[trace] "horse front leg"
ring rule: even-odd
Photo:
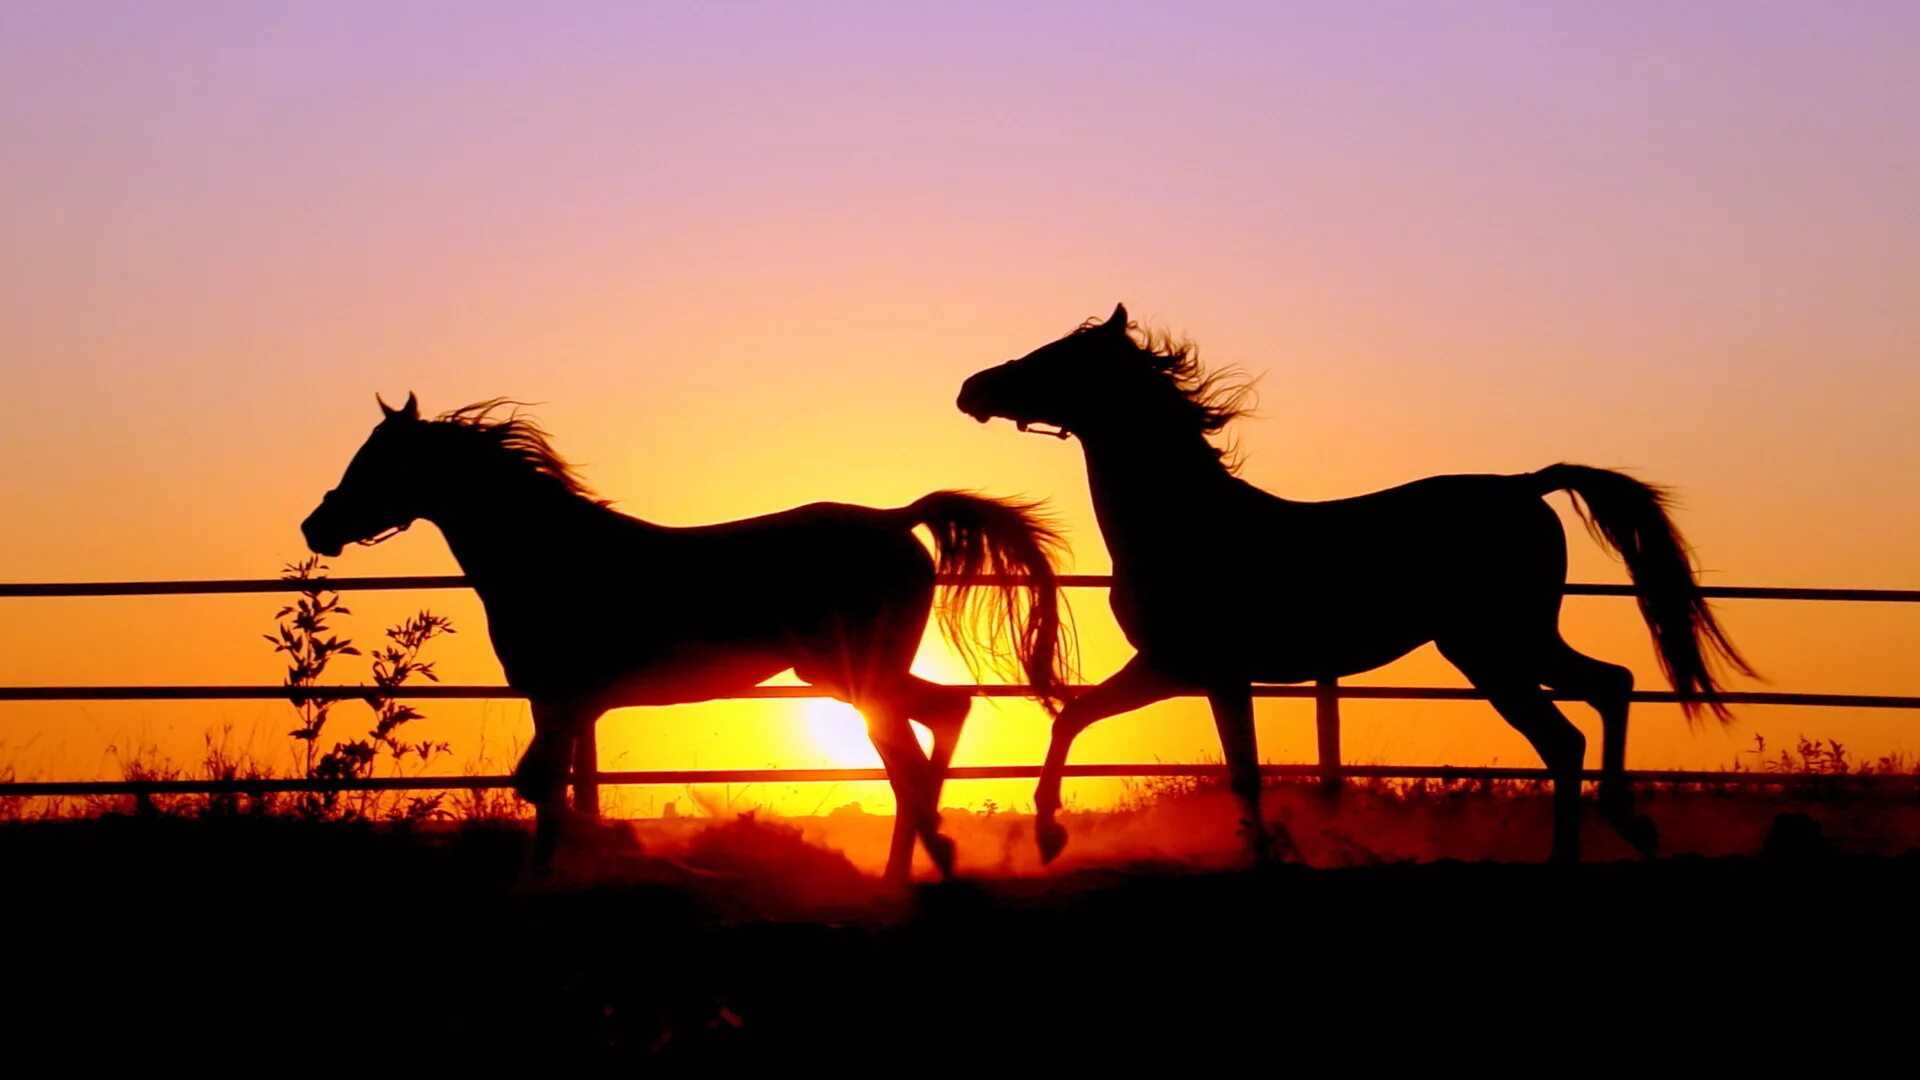
[[[534,735],[513,773],[515,792],[535,807],[536,822],[532,864],[535,873],[544,873],[550,868],[567,816],[566,796],[569,760],[576,747],[576,710],[536,703],[533,707]]]
[[[1136,655],[1112,676],[1071,700],[1054,720],[1049,748],[1035,795],[1036,821],[1036,841],[1042,862],[1049,863],[1061,853],[1067,842],[1067,831],[1058,822],[1063,774],[1074,738],[1100,719],[1136,709],[1179,693],[1183,686]]]

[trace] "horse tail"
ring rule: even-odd
[[[1669,514],[1672,498],[1666,489],[1642,482],[1621,472],[1561,463],[1531,474],[1542,495],[1555,490],[1569,491],[1576,509],[1593,538],[1617,552],[1625,563],[1661,665],[1690,721],[1697,718],[1703,706],[1724,722],[1730,718],[1713,667],[1723,664],[1751,677],[1757,675],[1717,621],[1698,584],[1687,545]]]
[[[1050,715],[1057,713],[1072,682],[1071,631],[1064,625],[1055,565],[1066,544],[1037,503],[1016,502],[951,491],[928,494],[900,512],[914,523],[927,526],[933,535],[937,574],[947,578],[937,611],[942,630],[971,669],[975,668],[982,638],[987,656],[1004,666],[1010,659]]]

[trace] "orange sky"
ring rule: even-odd
[[[1236,428],[1248,479],[1297,499],[1351,494],[1442,471],[1525,471],[1559,459],[1627,468],[1680,489],[1683,525],[1715,583],[1919,588],[1920,224],[1920,83],[1906,54],[1920,21],[1907,7],[1724,4],[1438,11],[1420,3],[1336,10],[788,7],[776,14],[576,8],[564,22],[533,11],[329,6],[326,10],[7,5],[0,18],[0,350],[11,404],[0,441],[0,580],[269,576],[302,552],[297,526],[377,418],[371,394],[416,391],[430,412],[501,394],[528,400],[600,491],[629,512],[670,524],[721,520],[821,499],[900,505],[936,486],[1048,497],[1071,529],[1077,570],[1104,570],[1076,446],[976,425],[951,406],[961,379],[1126,301],[1138,318],[1192,335],[1206,357],[1260,374],[1259,417]],[[275,682],[268,597],[0,602],[0,683]],[[284,705],[0,705],[0,757],[24,778],[114,775],[108,749],[150,745],[184,762],[220,724],[268,760],[288,761]],[[1726,603],[1727,624],[1776,689],[1920,694],[1920,608]],[[796,703],[618,713],[602,726],[611,767],[818,765],[833,758]],[[1754,736],[1835,735],[1864,755],[1920,747],[1904,715],[1743,709],[1733,730],[1690,733],[1672,710],[1642,708],[1631,752],[1635,765],[1724,766]],[[1348,754],[1358,761],[1534,763],[1529,749],[1483,705],[1349,704]],[[1203,711],[1179,702],[1101,724],[1080,741],[1076,759],[1190,759],[1218,751]],[[425,602],[463,629],[439,654],[447,682],[499,681],[472,598],[440,593],[351,598],[360,639]],[[527,728],[522,704],[435,705],[421,731],[500,765]],[[1630,603],[1570,601],[1570,639],[1659,681]],[[961,762],[1034,762],[1046,740],[1037,710],[980,703]],[[427,527],[337,560],[342,573],[452,572],[439,536]],[[1312,748],[1306,705],[1261,704],[1263,755],[1298,761]],[[1097,592],[1076,595],[1091,676],[1126,656]],[[809,788],[761,794],[787,810],[874,796]],[[1576,526],[1575,578],[1622,580]],[[1459,681],[1425,651],[1379,681]],[[1025,800],[1025,786],[960,785],[952,801]],[[957,679],[952,660],[929,651],[922,670]]]

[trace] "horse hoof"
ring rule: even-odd
[[[937,833],[924,841],[927,851],[943,879],[951,878],[954,872],[955,854],[955,846],[953,841],[943,834]]]
[[[1292,845],[1282,835],[1268,831],[1262,822],[1242,818],[1238,826],[1238,832],[1244,847],[1257,865],[1285,858]]]
[[[1643,857],[1652,857],[1658,852],[1658,831],[1651,819],[1634,811],[1631,797],[1623,793],[1611,796],[1603,792],[1601,804],[1606,819],[1615,832],[1619,835]]]
[[[1290,831],[1282,825],[1276,824],[1271,829],[1267,829],[1250,839],[1251,850],[1255,853],[1256,863],[1260,865],[1279,863],[1305,863],[1304,856],[1292,839]]]
[[[1060,855],[1067,843],[1067,831],[1054,820],[1036,822],[1036,840],[1042,864],[1049,864]]]
[[[1615,828],[1626,841],[1643,857],[1651,858],[1658,854],[1658,831],[1651,819],[1643,815],[1635,815],[1627,819],[1615,822]]]
[[[1562,866],[1577,866],[1581,861],[1581,847],[1579,842],[1560,840],[1554,843],[1548,860],[1551,865]]]

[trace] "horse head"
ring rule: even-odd
[[[995,417],[1013,420],[1022,432],[1043,424],[1042,432],[1063,438],[1083,429],[1112,377],[1115,361],[1139,350],[1128,332],[1129,320],[1124,305],[1117,305],[1106,322],[1090,321],[1079,329],[1024,356],[975,374],[964,382],[956,403],[959,409],[984,424]]]
[[[1201,366],[1193,343],[1131,324],[1124,305],[1117,305],[1107,320],[1090,319],[1072,332],[1025,355],[975,374],[964,382],[956,403],[959,409],[983,423],[996,417],[1013,420],[1020,430],[1055,435],[1160,440],[1164,437],[1203,440],[1243,414],[1250,384],[1238,371],[1208,372]]]
[[[328,492],[300,526],[310,550],[329,557],[338,556],[347,543],[376,543],[408,528],[420,515],[414,485],[408,482],[415,470],[419,444],[426,423],[421,420],[416,398],[411,392],[402,407],[392,408],[376,395],[384,417],[349,463],[338,485]]]

